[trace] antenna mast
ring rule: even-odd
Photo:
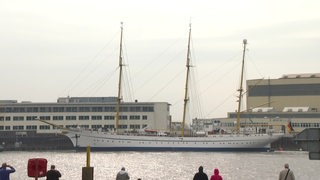
[[[244,67],[245,53],[246,49],[247,41],[245,38],[243,41],[243,53],[242,64],[241,73],[240,86],[238,90],[239,92],[238,101],[237,118],[237,124],[236,129],[238,134],[240,130],[240,113],[241,109],[240,111],[241,106],[243,87],[242,89],[243,85],[243,79]]]
[[[190,67],[190,48],[191,32],[191,24],[190,22],[189,28],[189,32],[188,45],[187,56],[187,60],[186,64],[187,70],[185,86],[185,90],[184,103],[183,111],[182,128],[182,137],[184,137],[185,124],[186,114],[186,109],[189,98],[188,100],[188,85],[190,69],[191,65]]]
[[[122,71],[123,64],[122,63],[122,47],[123,31],[123,22],[121,22],[121,29],[120,44],[119,61],[119,75],[118,88],[117,103],[116,110],[116,114],[115,121],[116,119],[115,126],[116,132],[118,132],[119,120],[120,105],[121,99],[121,93]]]

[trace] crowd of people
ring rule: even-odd
[[[0,169],[0,180],[10,180],[10,174],[15,172],[16,171],[14,167],[10,165],[6,164],[8,163],[3,163]],[[60,176],[61,178],[61,173],[57,170],[55,169],[55,165],[51,165],[51,169],[46,172],[46,180],[59,180]]]
[[[295,180],[295,177],[293,172],[289,168],[289,164],[287,163],[284,164],[284,168],[279,174],[279,180]],[[198,169],[198,171],[194,176],[193,180],[209,180],[207,174],[203,172],[203,166],[200,166]],[[215,168],[213,172],[213,174],[210,178],[210,180],[223,180],[222,176],[219,173],[219,172],[218,168]]]
[[[194,176],[193,180],[209,180],[207,174],[203,172],[203,166],[200,166],[198,169],[198,171]],[[210,178],[210,180],[223,180],[222,176],[220,176],[219,171],[216,167],[214,170],[214,173],[213,174]]]
[[[0,180],[10,180],[10,174],[15,172],[16,171],[14,167],[5,163],[3,163],[0,169]],[[290,164],[286,163],[284,164],[284,168],[279,174],[279,180],[295,180],[295,177],[293,171],[289,169],[289,165]],[[51,165],[50,169],[46,173],[46,180],[57,180],[61,177],[61,173],[57,170],[55,169],[55,165]],[[209,180],[208,175],[202,170],[204,170],[202,165],[198,168],[198,172],[194,174],[193,180]],[[129,180],[130,178],[128,173],[125,168],[126,167],[122,167],[120,171],[118,172],[116,176],[116,180]],[[223,180],[222,176],[219,173],[219,169],[215,168],[213,172],[213,174],[210,178],[210,180]],[[142,180],[139,177],[138,180]]]

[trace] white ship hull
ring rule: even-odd
[[[64,134],[69,137],[75,147],[80,150],[90,146],[91,150],[96,151],[266,151],[270,150],[270,144],[284,135],[281,133],[275,133],[271,135],[267,134],[260,134],[242,135],[232,134],[217,135],[205,137],[178,137],[156,136],[150,136],[118,135],[92,131],[69,131]]]

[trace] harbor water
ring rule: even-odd
[[[230,152],[226,153],[220,152],[91,152],[90,157],[90,166],[94,168],[94,180],[114,180],[117,172],[124,166],[128,172],[131,180],[135,180],[139,178],[143,180],[191,180],[201,164],[210,178],[214,168],[218,168],[224,180],[252,180],[256,179],[269,180],[274,180],[278,178],[279,171],[283,169],[283,163],[289,163],[291,169],[294,173],[297,180],[317,180],[319,177],[320,165],[320,161],[316,160],[309,160],[308,156],[308,152],[298,151],[278,151],[274,152],[256,152],[258,153]],[[61,172],[62,176],[61,180],[82,180],[82,167],[86,167],[86,152],[64,151],[31,152],[19,151],[5,151],[0,153],[0,159],[1,163],[6,162],[15,167],[16,172],[10,175],[11,180],[20,180],[35,179],[27,176],[27,167],[28,159],[35,158],[44,158],[48,160],[48,169],[52,163],[57,166],[55,167]]]

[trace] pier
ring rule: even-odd
[[[320,129],[318,128],[311,128],[303,130],[301,133],[300,132],[297,136],[295,140],[296,142],[302,146],[303,150],[308,151],[309,151],[309,159],[312,160],[320,160]]]

